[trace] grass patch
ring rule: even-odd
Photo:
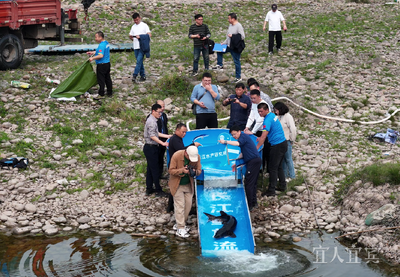
[[[357,180],[361,180],[363,184],[364,183],[371,182],[374,186],[378,186],[386,184],[395,185],[400,185],[400,163],[392,163],[394,164],[389,163],[383,164],[380,163],[371,165],[358,170],[346,178],[335,192],[334,195],[337,204],[342,203],[343,199],[352,191],[353,185]]]

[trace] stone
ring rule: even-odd
[[[77,219],[77,221],[78,223],[82,224],[87,223],[91,221],[91,218],[86,216],[83,216]]]
[[[368,226],[376,225],[380,225],[385,218],[388,217],[393,217],[396,211],[397,206],[392,204],[387,204],[376,210],[367,215],[366,219],[365,220],[365,224]]]
[[[76,159],[72,159],[67,161],[64,163],[68,165],[73,165],[77,163],[77,160]]]
[[[114,235],[114,232],[110,231],[106,231],[104,230],[102,231],[98,231],[97,234],[101,236],[110,236]]]
[[[57,141],[54,143],[54,147],[57,148],[61,148],[62,146],[62,142],[61,141]]]
[[[291,213],[293,209],[293,206],[289,204],[285,204],[287,205],[283,205],[280,209],[281,212],[287,213]]]
[[[227,75],[223,74],[218,74],[217,79],[217,81],[221,83],[225,83],[229,81],[229,77]]]
[[[55,223],[66,223],[67,221],[68,220],[64,217],[63,216],[59,217],[52,219]]]
[[[54,235],[58,233],[58,229],[53,227],[51,228],[49,228],[44,231],[46,235]]]
[[[26,204],[25,207],[25,209],[27,212],[34,213],[38,210],[37,209],[36,205],[32,204]]]
[[[300,242],[302,239],[299,237],[293,237],[292,240],[294,242]]]
[[[78,228],[82,230],[86,230],[90,228],[91,226],[87,224],[82,224],[84,225],[80,225]]]
[[[80,139],[77,139],[73,140],[72,144],[74,145],[78,145],[83,143],[84,142]]]
[[[13,229],[13,234],[19,235],[23,234],[28,233],[30,232],[32,228],[31,226],[27,226],[27,227],[18,228],[18,227]]]
[[[268,234],[267,232],[268,236],[276,238],[279,238],[281,236],[277,233],[273,232],[268,232]]]
[[[106,127],[110,124],[105,120],[100,120],[98,124],[100,126]]]
[[[89,194],[90,193],[86,190],[83,190],[81,191],[79,196],[80,200],[86,200],[88,198]]]
[[[62,229],[63,231],[68,232],[73,230],[73,228],[71,227],[66,227]]]
[[[100,228],[105,228],[110,226],[111,224],[112,223],[105,221],[107,222],[101,222],[99,225]]]
[[[53,160],[54,159],[58,161],[61,160],[62,156],[57,154],[54,154],[53,156]]]

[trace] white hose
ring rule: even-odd
[[[355,123],[356,122],[360,124],[369,125],[381,123],[389,119],[393,116],[398,112],[400,111],[400,109],[396,109],[392,114],[387,114],[386,118],[376,121],[372,121],[368,122],[358,121],[350,119],[338,118],[322,115],[314,112],[310,110],[299,105],[290,99],[286,97],[279,97],[271,100],[271,101],[286,100],[290,102],[301,109],[306,111],[318,117],[328,119],[345,122],[351,123]],[[194,120],[192,119],[186,122],[186,125],[189,132],[190,130],[189,123],[190,123]],[[227,117],[223,118],[217,120],[221,121],[229,119],[231,117]]]

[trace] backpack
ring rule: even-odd
[[[207,39],[207,43],[206,43],[208,47],[209,51],[209,54],[213,54],[214,52],[213,48],[214,49],[215,42],[213,40],[209,39]]]
[[[18,157],[14,158],[5,158],[0,160],[0,166],[1,170],[3,167],[8,167],[9,170],[11,166],[13,168],[25,169],[28,167],[29,161],[27,158],[21,157]]]

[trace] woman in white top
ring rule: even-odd
[[[285,177],[293,179],[295,178],[295,173],[293,161],[292,156],[292,145],[296,138],[296,129],[295,124],[293,118],[289,112],[289,108],[285,104],[281,102],[277,102],[274,106],[274,112],[278,117],[281,124],[287,141],[288,149],[286,153],[282,162],[282,166],[285,173]]]

